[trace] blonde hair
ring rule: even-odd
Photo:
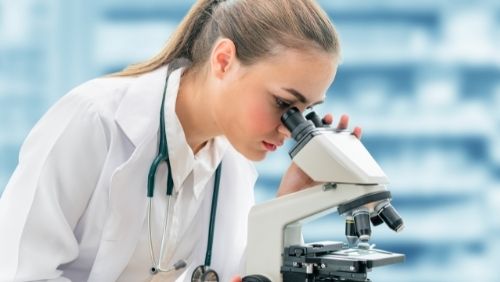
[[[237,57],[243,64],[250,65],[260,58],[273,55],[273,51],[279,46],[303,50],[314,48],[336,55],[340,53],[337,33],[325,12],[312,0],[198,0],[193,6],[172,35],[160,53],[147,61],[129,66],[115,75],[122,76],[137,75],[151,71],[169,63],[175,58],[187,58],[192,62],[191,67],[198,67],[208,60],[213,45],[217,39],[222,37],[231,39],[235,44]]]

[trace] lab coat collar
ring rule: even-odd
[[[123,98],[115,115],[115,119],[131,142],[137,147],[144,141],[145,137],[153,132],[158,130],[159,122],[159,115],[164,84],[167,71],[167,67],[165,66],[148,73],[138,76],[136,81],[132,83]]]
[[[168,82],[165,103],[165,116],[167,140],[172,172],[172,177],[174,184],[174,188],[178,193],[180,188],[194,168],[198,173],[194,175],[194,196],[198,197],[215,171],[230,144],[225,137],[219,136],[209,141],[201,151],[195,156],[186,141],[185,134],[175,111],[176,100],[183,68],[179,68],[171,73]],[[167,65],[148,73],[138,76],[137,81],[133,82],[124,97],[115,115],[115,119],[132,143],[137,147],[144,141],[146,136],[158,131],[159,123],[159,114],[167,70]]]
[[[193,188],[195,198],[198,198],[209,180],[211,178],[222,159],[229,143],[225,137],[219,136],[211,140],[195,155],[191,148],[186,141],[185,133],[177,116],[175,108],[178,91],[180,83],[180,79],[183,69],[180,69],[173,72],[170,76],[167,89],[165,104],[166,130],[171,167],[173,172],[174,189],[178,192],[186,180],[190,173],[196,172],[193,176],[195,185]]]

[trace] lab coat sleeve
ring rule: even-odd
[[[103,120],[97,108],[85,95],[70,93],[56,104],[36,125],[27,138],[21,149],[18,165],[0,199],[0,281],[30,281],[35,280],[68,281],[58,267],[75,259],[79,253],[78,242],[73,231],[79,219],[84,211],[95,188],[108,150],[107,136]]]

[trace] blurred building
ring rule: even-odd
[[[378,247],[407,254],[407,263],[374,270],[371,276],[373,281],[500,281],[495,267],[500,258],[500,221],[496,215],[500,210],[500,32],[500,2],[491,0],[475,1],[335,1],[318,1],[330,15],[338,30],[342,41],[343,61],[325,104],[316,109],[320,112],[333,112],[336,117],[347,112],[351,117],[351,126],[362,125],[364,134],[362,140],[391,179],[394,203],[404,218],[407,227],[400,235],[379,226],[374,229],[373,240]],[[0,194],[15,167],[20,145],[34,124],[53,103],[73,87],[91,78],[121,69],[128,64],[149,58],[160,50],[169,35],[194,1],[113,0],[103,1],[21,0],[0,0]],[[281,175],[289,164],[287,149],[283,148],[264,162],[257,164],[261,176],[255,189],[258,202],[274,197]],[[305,233],[306,240],[343,240],[344,221],[335,214],[308,224]]]

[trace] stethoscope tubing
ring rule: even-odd
[[[148,231],[150,255],[153,266],[152,266],[151,270],[154,274],[160,271],[168,271],[161,268],[160,261],[163,257],[165,249],[166,232],[170,221],[168,216],[170,208],[173,189],[173,180],[171,174],[171,167],[168,154],[168,146],[165,129],[164,106],[167,86],[170,75],[175,68],[173,65],[169,66],[167,71],[160,110],[160,126],[159,130],[160,134],[159,143],[158,154],[152,162],[148,175],[147,191],[148,203],[147,222],[148,220]],[[152,211],[155,183],[155,178],[159,165],[160,167],[161,162],[165,162],[168,170],[167,185],[167,189],[166,193],[167,197],[167,201],[165,211],[163,229],[160,250],[158,261],[155,256],[152,235]]]
[[[165,212],[164,219],[164,223],[161,241],[160,252],[159,257],[159,261],[164,258],[163,257],[165,247],[165,243],[168,227],[170,224],[170,218],[168,217],[170,209],[172,196],[168,196]],[[160,266],[158,263],[158,267]]]
[[[165,213],[165,218],[162,235],[160,250],[159,256],[157,261],[154,253],[154,249],[152,235],[152,222],[151,224],[152,218],[152,202],[153,198],[148,198],[148,208],[147,217],[148,227],[149,245],[150,257],[153,265],[152,270],[153,273],[160,272],[164,272],[169,270],[161,268],[160,261],[163,257],[165,249],[165,245],[166,235],[168,228],[170,220],[168,216],[171,204],[171,196],[169,196],[167,200],[166,208]]]
[[[175,270],[181,268],[176,266],[165,269],[161,268],[161,263],[165,250],[165,244],[170,223],[169,215],[170,211],[173,189],[173,179],[171,173],[171,167],[168,154],[168,147],[165,129],[164,105],[168,80],[172,71],[178,68],[175,63],[177,63],[174,59],[171,63],[167,72],[161,105],[160,118],[160,133],[158,153],[151,165],[148,175],[147,191],[148,203],[147,219],[150,256],[152,263],[151,273],[164,272]],[[167,189],[166,193],[167,197],[164,219],[163,229],[159,256],[157,261],[154,252],[152,229],[152,210],[155,182],[155,178],[158,168],[163,161],[166,163],[168,171],[167,180]],[[201,269],[207,274],[201,277],[209,277],[209,273],[213,272],[218,281],[218,276],[216,272],[210,268],[215,225],[215,220],[217,207],[219,187],[221,175],[221,165],[220,163],[215,172],[214,181],[214,186],[211,209],[208,236],[207,248],[204,264],[196,268]],[[185,267],[185,261],[180,261],[176,264],[182,263]]]

